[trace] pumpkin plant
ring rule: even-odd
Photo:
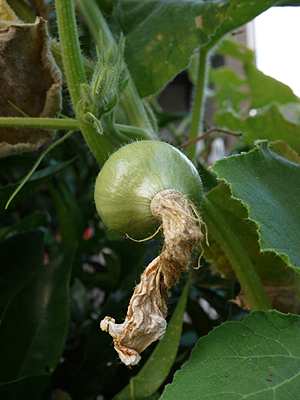
[[[43,32],[43,40],[34,41],[37,35],[33,34],[28,45],[38,60],[47,52],[47,68],[56,72],[42,83],[59,94],[49,114],[37,113],[29,106],[34,88],[11,97],[12,87],[31,83],[29,77],[16,82],[6,79],[7,90],[1,99],[0,138],[7,157],[1,159],[0,212],[2,216],[0,228],[0,398],[7,399],[172,399],[237,398],[299,398],[299,301],[299,203],[295,183],[299,174],[298,118],[299,99],[284,85],[256,70],[253,52],[224,37],[272,6],[299,5],[297,1],[185,1],[173,2],[148,0],[138,3],[130,0],[100,1],[55,0],[55,13],[48,25],[40,18],[34,23],[37,8],[40,15],[49,15],[45,7],[30,8],[23,0],[1,4],[0,55],[8,64],[18,32]],[[194,86],[193,104],[187,114],[166,113],[159,104],[159,93],[185,68]],[[240,130],[244,136],[236,142],[236,154],[218,161],[208,169],[207,154],[214,140],[223,133],[236,135]],[[217,52],[237,58],[244,64],[245,76],[240,77],[225,67],[210,71],[210,58]],[[203,117],[208,78],[214,86],[216,135]],[[42,144],[30,135],[38,130],[44,136],[58,129],[58,140],[37,153],[21,153]],[[13,132],[22,133],[24,128],[29,135],[21,146]],[[169,144],[161,138],[160,128],[169,129]],[[247,86],[248,108],[240,106]],[[253,107],[258,111],[254,118],[248,113]],[[261,88],[265,85],[271,89],[262,95]],[[197,144],[206,143],[200,155]]]

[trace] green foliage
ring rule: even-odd
[[[32,375],[41,375],[46,371],[52,371],[57,365],[65,344],[66,336],[68,331],[69,307],[70,298],[68,289],[74,253],[75,247],[73,246],[48,265],[39,267],[31,278],[25,282],[9,301],[3,313],[1,322],[0,337],[1,363],[0,367],[2,383]]]
[[[227,181],[231,186],[233,196],[243,201],[249,209],[249,217],[259,224],[260,245],[262,250],[271,250],[277,253],[290,266],[299,272],[299,236],[298,227],[300,222],[298,208],[299,210],[299,187],[293,184],[300,179],[300,168],[299,164],[288,161],[274,153],[269,149],[267,141],[256,142],[257,148],[250,152],[218,161],[212,168],[219,178]]]
[[[53,41],[51,47],[59,65],[64,65],[63,70],[67,85],[63,87],[63,113],[69,119],[55,119],[56,128],[66,129],[66,121],[82,131],[73,133],[41,158],[42,151],[0,159],[0,316],[0,399],[54,400],[58,389],[67,393],[72,400],[115,399],[240,399],[299,398],[299,316],[267,310],[272,307],[283,312],[299,313],[299,228],[300,102],[289,87],[265,75],[256,68],[254,52],[224,36],[279,2],[275,0],[257,1],[240,0],[178,1],[150,0],[83,1],[57,0],[50,24],[50,34],[55,37],[59,29],[59,44]],[[183,276],[178,286],[170,290],[168,327],[165,337],[144,351],[139,365],[130,369],[119,363],[110,335],[100,330],[99,323],[107,314],[115,317],[117,322],[124,320],[130,297],[144,267],[157,256],[163,246],[161,239],[138,243],[120,237],[107,229],[97,215],[94,200],[94,186],[99,167],[122,142],[157,139],[155,129],[167,128],[171,144],[183,145],[187,139],[210,130],[201,112],[204,93],[214,98],[217,109],[213,120],[219,127],[243,132],[242,140],[236,139],[235,154],[218,161],[210,169],[208,159],[217,135],[210,135],[202,141],[204,150],[194,158],[190,145],[184,151],[194,162],[203,181],[204,195],[201,216],[207,227],[209,246],[205,242],[191,261],[189,277]],[[183,69],[191,67],[190,78],[200,94],[194,97],[194,109],[179,113],[167,111],[158,105],[159,94]],[[235,58],[243,65],[243,77],[225,66],[207,71],[213,52]],[[37,159],[41,164],[5,210],[7,202]],[[51,127],[49,120],[22,118],[33,127]],[[22,13],[23,0],[16,0],[16,12]],[[299,0],[281,2],[281,5],[300,5]],[[202,249],[201,268],[194,269]],[[208,91],[205,80],[208,75],[212,89]],[[0,138],[1,128],[9,121],[0,118]],[[30,8],[30,18],[34,21],[34,11]]]
[[[238,79],[232,80],[230,76],[226,76],[232,87],[238,88],[245,84],[249,86],[248,91],[247,98],[250,98],[251,103],[250,108],[261,108],[269,105],[269,103],[276,102],[280,104],[285,104],[291,102],[299,102],[299,100],[290,87],[282,83],[271,77],[266,75],[256,68],[255,63],[255,53],[242,44],[227,39],[223,41],[218,49],[218,53],[224,55],[232,57],[242,62],[246,78],[246,80]],[[223,73],[228,74],[227,70],[223,68],[219,68],[214,72],[223,77]],[[224,81],[220,84],[224,89]],[[219,81],[216,78],[216,83]],[[232,74],[234,72],[230,70]]]
[[[262,254],[258,241],[257,227],[255,223],[249,221],[247,209],[239,201],[235,200],[231,197],[230,188],[221,183],[219,186],[212,190],[207,194],[207,198],[224,218],[227,228],[230,228],[237,239],[241,242],[243,247],[247,252],[258,275],[263,283],[273,283],[282,284],[289,281],[293,276],[293,270],[286,268],[285,262],[271,252],[266,251]],[[205,249],[205,258],[216,266],[219,272],[226,277],[231,278],[235,276],[234,271],[220,244],[213,235],[210,228],[210,221],[206,214],[205,206],[202,215],[203,220],[207,223],[209,235],[209,248],[204,243]],[[248,179],[246,182],[244,175],[239,171],[240,184],[243,182],[244,186],[249,185],[248,190],[254,197],[254,193],[259,193],[259,189],[250,187],[250,183]],[[214,167],[214,171],[219,164],[219,161]]]
[[[26,185],[22,188],[20,192],[18,192],[13,201],[15,202],[19,201],[29,193],[30,193],[35,189],[40,186],[43,182],[49,180],[52,176],[68,166],[68,165],[74,161],[74,158],[70,160],[60,163],[55,163],[55,165],[42,169],[34,173],[29,179]],[[19,183],[15,183],[13,184],[9,184],[0,188],[0,214],[4,212],[7,203],[10,197],[13,193],[19,186]]]
[[[240,117],[239,115],[229,111],[220,112],[215,118],[215,122],[219,125],[235,131],[240,131],[245,132],[243,138],[248,145],[253,145],[253,141],[257,139],[257,138],[266,139],[270,141],[279,140],[284,140],[298,152],[300,149],[299,139],[300,129],[299,122],[292,121],[287,117],[286,112],[290,113],[289,106],[294,108],[292,104],[287,105],[287,108],[283,108],[278,104],[271,103],[271,104],[261,109],[256,110],[256,114],[245,119]],[[278,127],[279,135],[276,129],[274,131],[274,126]]]
[[[255,311],[241,322],[226,322],[205,337],[199,340],[192,352],[189,361],[176,373],[172,384],[167,386],[161,398],[162,400],[193,399],[240,399],[248,397],[260,400],[276,398],[281,399],[287,398],[295,400],[299,398],[300,390],[299,365],[299,349],[294,340],[299,337],[300,331],[299,316],[294,315],[284,315],[275,311],[267,312]]]
[[[229,2],[214,1],[207,3],[190,1],[170,2],[146,0],[136,8],[136,0],[118,2],[113,14],[114,21],[118,22],[120,30],[124,32],[126,39],[125,59],[132,76],[142,97],[155,93],[160,89],[189,63],[189,59],[196,47],[209,43],[211,35],[226,15]]]
[[[0,383],[0,396],[4,399],[16,399],[21,398],[25,400],[37,400],[40,396],[40,394],[49,381],[49,375],[46,373],[39,375],[34,375],[23,377],[22,378],[3,383]]]
[[[226,34],[249,21],[276,3],[274,0],[268,0],[263,2],[257,1],[252,2],[235,0],[231,1],[183,1],[169,2],[158,0],[151,0],[143,1],[137,8],[135,0],[122,0],[117,2],[113,15],[114,24],[118,24],[118,29],[124,32],[126,38],[125,59],[132,76],[142,97],[155,93],[163,87],[178,73],[188,65],[191,56],[196,48],[200,46],[210,46],[218,41]]]
[[[224,55],[232,57],[242,62],[246,79],[241,79],[235,72],[224,67],[219,68],[211,73],[211,78],[216,86],[217,91],[214,96],[218,102],[218,112],[214,115],[214,120],[217,125],[235,131],[239,131],[243,132],[243,139],[250,147],[256,139],[266,139],[270,141],[281,139],[285,141],[296,150],[300,150],[299,142],[298,138],[300,133],[299,121],[299,100],[288,86],[264,74],[255,67],[255,57],[254,53],[243,45],[235,43],[231,40],[225,40],[218,49],[218,53]]]
[[[19,233],[14,234],[9,238],[0,242],[0,251],[1,261],[0,265],[1,271],[1,280],[0,282],[1,296],[0,304],[1,316],[5,308],[15,293],[19,290],[26,280],[30,278],[35,273],[37,269],[41,267],[43,262],[44,248],[44,234],[40,231],[30,231],[31,228],[28,217],[25,222],[23,219],[18,225],[22,225],[27,232]],[[15,253],[15,249],[19,249],[17,253]],[[15,232],[13,228],[11,232]]]

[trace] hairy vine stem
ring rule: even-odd
[[[79,105],[82,97],[81,86],[87,83],[87,79],[81,54],[74,10],[74,4],[72,0],[56,0],[55,2],[60,41],[65,74],[72,102],[74,107],[75,113],[79,121],[82,133],[90,149],[100,164],[103,164],[114,149],[110,142],[104,135],[99,133],[93,123],[84,119],[78,110]]]

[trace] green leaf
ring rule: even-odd
[[[250,49],[242,43],[238,42],[231,38],[227,39],[224,39],[218,46],[216,50],[216,53],[220,55],[227,56],[231,57],[243,62],[244,63],[255,63],[255,55],[254,51]]]
[[[226,128],[233,131],[239,131],[243,132],[243,140],[248,144],[252,146],[254,140],[261,139],[266,139],[270,141],[284,140],[292,147],[299,152],[300,150],[300,125],[290,121],[290,119],[286,114],[286,107],[282,109],[282,106],[274,103],[265,108],[257,110],[258,111],[256,115],[245,119],[233,111],[227,111],[216,113],[215,116],[214,121],[218,126]]]
[[[130,383],[119,393],[114,398],[114,400],[125,400],[133,398],[139,399],[153,394],[162,384],[168,375],[176,357],[180,339],[183,316],[186,304],[189,285],[189,280],[188,280],[174,313],[170,321],[166,332],[164,336],[157,345],[155,349],[145,364],[137,375],[131,379]]]
[[[280,257],[276,257],[273,252],[261,252],[258,241],[258,237],[256,225],[253,221],[249,221],[247,209],[239,201],[232,199],[229,187],[222,183],[206,195],[206,196],[222,216],[226,223],[228,232],[233,231],[238,239],[241,243],[249,256],[256,271],[262,283],[275,284],[282,284],[292,280],[294,274],[293,270],[286,268],[286,265]],[[234,278],[234,272],[230,263],[220,245],[210,233],[210,219],[206,220],[205,206],[201,215],[208,228],[210,246],[208,247],[203,243],[205,251],[205,259],[215,265],[220,273],[228,278]]]
[[[295,289],[294,278],[295,273],[292,269],[287,267],[284,261],[273,253],[268,251],[262,252],[258,242],[259,237],[256,224],[248,219],[248,214],[247,210],[240,201],[231,198],[230,188],[222,182],[218,187],[209,192],[206,197],[212,205],[214,210],[218,212],[219,220],[222,215],[223,224],[226,228],[225,240],[229,242],[229,238],[235,237],[235,242],[240,242],[249,257],[254,268],[267,294],[272,307],[273,308],[285,313],[294,312],[299,309],[300,303]],[[201,215],[203,220],[207,225],[209,244],[211,246],[207,247],[204,242],[202,245],[205,251],[204,256],[207,261],[211,262],[224,277],[228,279],[237,278],[235,271],[236,266],[232,264],[230,258],[219,239],[221,229],[212,224],[210,212],[207,214],[206,202],[204,202]],[[249,301],[242,290],[235,299],[241,308],[249,308]],[[258,286],[250,285],[251,291]],[[218,234],[214,235],[217,228]],[[248,267],[244,265],[243,270]],[[288,151],[284,147],[283,151]],[[281,149],[280,145],[277,150]]]
[[[300,264],[300,234],[299,230],[300,222],[300,187],[297,183],[300,179],[300,166],[281,157],[270,150],[267,141],[259,141],[255,143],[257,148],[252,151],[220,160],[211,168],[219,178],[230,184],[233,197],[242,201],[248,207],[250,219],[257,221],[261,249],[275,251],[289,265],[299,272]]]
[[[89,298],[88,300],[86,287],[84,285],[79,279],[76,279],[71,289],[72,311],[72,316],[75,321],[79,324],[84,322],[84,321],[88,319],[89,314],[91,306],[91,302]]]
[[[37,375],[27,376],[19,379],[4,383],[0,383],[0,398],[4,400],[16,400],[20,399],[25,400],[36,400],[40,398],[41,391],[46,385],[49,381],[49,374],[43,374]]]
[[[283,1],[280,2],[280,1],[275,5],[280,6],[300,6],[299,0],[287,0]]]
[[[300,158],[299,154],[290,147],[286,142],[282,141],[277,141],[269,143],[270,149],[279,156],[286,159],[287,160],[300,165]]]
[[[24,231],[33,230],[38,228],[41,226],[45,226],[47,223],[47,216],[46,214],[37,212],[31,215],[25,217],[21,220],[14,224],[0,229],[0,241],[4,238],[9,235],[10,236],[17,233]]]
[[[73,159],[42,169],[34,173],[25,185],[15,197],[11,204],[14,204],[19,201],[26,196],[31,192],[38,187],[44,182],[50,179],[54,175],[62,170],[72,163],[77,157],[74,157]],[[0,215],[5,211],[5,206],[8,200],[12,194],[18,187],[19,183],[8,185],[0,188]]]
[[[247,99],[248,95],[243,88],[246,83],[245,79],[241,79],[235,71],[227,67],[220,67],[212,70],[210,74],[213,80],[216,89],[214,97],[217,101],[219,109],[224,109],[233,108],[234,111],[239,112],[241,102]]]
[[[269,76],[265,75],[262,71],[258,70],[255,64],[255,53],[244,45],[233,40],[224,40],[217,50],[217,53],[225,56],[229,56],[243,62],[243,66],[246,77],[246,80],[241,80],[239,83],[235,78],[235,86],[239,86],[241,91],[243,89],[243,85],[248,84],[249,88],[248,96],[251,103],[250,108],[261,108],[266,106],[273,102],[277,102],[280,104],[285,104],[289,102],[299,102],[299,98],[295,95],[290,87],[279,81]],[[219,75],[219,71],[225,71],[228,69],[218,68],[215,73]],[[219,82],[220,87],[223,85],[228,86],[229,82]],[[220,81],[220,79],[217,75],[217,79]],[[235,72],[231,70],[233,74]]]
[[[35,275],[22,286],[9,303],[4,312],[0,328],[0,376],[1,382],[15,380],[30,375],[40,375],[56,367],[61,356],[64,347],[69,325],[70,304],[69,287],[70,274],[75,250],[75,246],[72,246],[64,253],[49,264],[40,267]]]
[[[160,395],[157,391],[157,393],[150,396],[145,397],[141,399],[138,400],[158,400],[160,397]]]
[[[295,95],[290,87],[265,74],[257,69],[255,65],[249,63],[245,65],[245,70],[247,77],[249,83],[252,103],[251,102],[251,107],[255,109],[264,107],[272,102],[278,102],[281,104],[285,104],[289,102],[299,102],[299,98]]]
[[[225,40],[218,49],[218,53],[223,55],[230,56],[240,61],[242,61],[246,79],[242,80],[238,78],[234,72],[226,68],[219,68],[212,72],[211,76],[216,88],[214,96],[218,101],[218,106],[220,111],[215,114],[214,121],[217,125],[236,131],[243,131],[243,140],[248,144],[252,146],[252,142],[257,139],[261,139],[276,140],[280,139],[285,140],[298,151],[300,150],[300,143],[299,139],[300,129],[300,110],[299,99],[288,86],[264,74],[256,68],[255,63],[254,53],[245,46],[232,40]],[[247,102],[241,103],[243,99],[243,93],[247,98]]]
[[[223,36],[235,29],[245,24],[253,19],[257,16],[278,3],[278,0],[266,0],[262,1],[258,0],[230,0],[230,6],[227,13],[226,18],[222,19],[222,22],[218,28],[211,37],[211,41],[216,42],[220,40]]]
[[[145,97],[158,91],[179,72],[187,66],[194,49],[209,42],[211,35],[225,17],[230,1],[211,1],[207,2],[190,0],[184,1],[146,0],[137,4],[136,0],[120,0],[113,15],[113,19],[118,21],[120,30],[126,35],[125,59],[131,74],[141,96]]]
[[[42,267],[44,258],[44,234],[40,231],[37,230],[15,235],[1,242],[0,243],[0,315],[2,314],[4,309],[8,302],[12,297],[30,277],[32,277]]]
[[[76,190],[68,180],[68,173],[61,174],[59,178],[59,189],[63,199],[68,207],[69,212],[71,216],[76,222],[76,226],[77,236],[81,238],[86,228],[86,217],[81,206],[80,201],[79,195],[80,191],[78,189],[83,189],[87,202],[93,203],[94,199],[93,196],[94,188],[93,186],[96,176],[92,175],[88,169],[87,172],[87,176],[93,184],[91,185],[84,179],[84,183],[89,190],[89,191],[84,190],[79,182],[80,182],[76,174],[76,184],[80,187]]]
[[[48,185],[53,198],[56,207],[59,224],[60,232],[61,230],[63,248],[66,248],[72,244],[76,239],[76,228],[75,224],[76,222],[71,216],[64,200],[60,193],[51,185]]]
[[[126,36],[125,58],[132,76],[142,97],[155,93],[163,88],[167,82],[183,69],[187,67],[194,50],[200,46],[211,46],[219,41],[226,34],[251,20],[270,7],[276,4],[276,0],[255,1],[243,0],[220,1],[184,0],[173,2],[162,0],[148,0],[140,2],[138,6],[136,0],[121,0],[117,4],[113,14],[113,20],[118,22],[119,28]]]
[[[228,400],[250,399],[261,400],[281,399],[298,400],[300,395],[300,349],[298,345],[300,334],[300,317],[296,315],[285,315],[275,311],[254,311],[241,322],[227,322],[216,328],[206,336],[200,339],[192,351],[190,358],[175,375],[172,385],[167,385],[160,399],[165,400],[186,400],[199,399],[213,400],[217,399]]]
[[[291,103],[281,104],[279,108],[281,110],[280,111],[285,118],[287,120],[292,123],[297,124],[295,125],[300,125],[300,103],[294,102],[295,103]]]

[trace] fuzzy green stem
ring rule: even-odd
[[[31,128],[35,128],[51,130],[79,130],[79,124],[78,120],[74,119],[52,118],[35,118],[27,117],[29,118],[19,117],[0,117],[0,127],[12,127]]]
[[[81,54],[77,30],[73,0],[55,0],[57,19],[64,69],[71,98],[76,115],[80,123],[81,130],[88,146],[100,164],[104,163],[114,149],[108,139],[97,131],[96,126],[91,122],[85,120],[79,112],[78,108],[82,95],[81,86],[87,83],[83,62]]]
[[[249,257],[238,238],[226,223],[220,213],[204,195],[203,202],[203,217],[204,221],[207,225],[209,231],[221,247],[229,261],[249,301],[249,303],[252,309],[267,310],[272,308],[270,303],[259,278]]]
[[[130,76],[128,69],[126,69],[127,75],[129,79],[128,83],[121,100],[121,103],[127,118],[129,124],[140,128],[147,132],[148,132],[147,140],[154,140],[158,138],[149,119],[132,79]],[[116,45],[114,38],[102,14],[95,1],[96,0],[76,0],[84,19],[93,37],[99,48],[101,48],[99,32],[102,31],[103,40],[105,45],[108,46],[113,44]]]
[[[193,107],[192,120],[190,130],[189,140],[193,139],[200,135],[201,135],[202,124],[202,120],[204,111],[204,102],[205,96],[204,94],[206,81],[207,67],[207,57],[210,47],[205,47],[201,48],[200,47],[199,56],[200,54],[198,71],[196,90]],[[196,153],[196,144],[190,145],[188,156],[191,160],[194,160]]]
[[[74,107],[76,107],[81,98],[81,85],[87,83],[87,81],[83,64],[79,42],[75,17],[74,4],[72,0],[55,0],[56,7],[57,21],[63,61],[65,73],[71,98]]]

